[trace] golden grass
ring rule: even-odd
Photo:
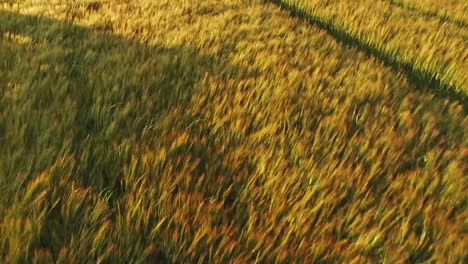
[[[306,13],[314,19],[335,28],[341,33],[355,39],[361,45],[368,47],[397,66],[402,65],[410,67],[413,72],[416,78],[427,79],[432,79],[436,82],[441,82],[440,86],[444,89],[454,90],[465,96],[468,92],[468,75],[466,69],[468,68],[467,27],[442,21],[437,17],[427,16],[390,3],[389,1],[375,1],[371,0],[359,1],[336,0],[324,1],[287,0],[283,1],[272,1],[286,3]]]
[[[466,166],[468,158],[466,109],[459,101],[441,96],[410,81],[405,74],[396,71],[358,49],[344,45],[324,30],[294,17],[273,4],[262,1],[223,0],[191,1],[58,1],[33,0],[4,6],[0,14],[0,171],[0,262],[73,263],[77,262],[126,263],[180,262],[185,263],[251,263],[255,262],[314,263],[416,262],[457,263],[465,260],[467,251],[466,220]],[[438,27],[426,26],[428,32],[438,32]]]
[[[400,5],[411,10],[416,10],[425,14],[441,18],[442,19],[460,24],[462,26],[466,27],[468,24],[468,2],[463,0],[448,0],[444,1],[428,0],[383,0]]]

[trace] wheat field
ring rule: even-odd
[[[466,263],[468,256],[468,177],[468,51],[467,2],[460,0],[440,1],[380,0],[347,1],[343,0],[170,0],[9,0],[0,2],[0,263]]]

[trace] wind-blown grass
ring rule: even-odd
[[[351,262],[383,262],[390,263],[428,261],[455,263],[463,261],[467,253],[464,225],[466,210],[467,117],[461,102],[418,86],[406,76],[357,48],[347,46],[326,31],[294,17],[272,4],[261,1],[86,1],[49,3],[45,1],[23,1],[0,11],[0,191],[0,262],[198,263],[225,263],[278,262],[282,263]]]
[[[445,93],[462,101],[466,109],[467,99],[468,75],[465,69],[468,68],[467,28],[450,23],[443,23],[437,18],[424,16],[393,5],[385,1],[362,1],[358,2],[337,0],[331,1],[304,1],[300,0],[284,1],[272,1],[280,3],[297,14],[302,13],[302,17],[306,16],[310,19],[335,32],[345,38],[352,39],[355,43],[391,64],[396,68],[406,71],[410,77],[418,81],[421,86],[431,87],[437,91]]]
[[[407,9],[419,12],[428,16],[432,16],[437,17],[444,21],[448,21],[457,24],[462,27],[468,27],[468,3],[463,0],[450,0],[446,1],[424,0],[413,1],[407,0],[383,0]]]

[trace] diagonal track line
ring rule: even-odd
[[[349,30],[344,29],[338,25],[322,17],[312,15],[293,4],[283,0],[269,0],[273,3],[279,6],[293,15],[309,23],[316,25],[325,30],[339,41],[349,46],[354,47],[364,52],[370,56],[377,58],[387,66],[397,71],[402,71],[412,84],[420,89],[431,92],[439,96],[448,98],[461,103],[466,114],[468,111],[468,95],[460,89],[454,84],[448,83],[438,76],[424,69],[418,67],[411,63],[400,60],[393,51],[387,51],[378,47],[376,43],[369,40],[362,39],[357,35]]]

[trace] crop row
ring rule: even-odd
[[[44,0],[42,6],[26,5],[14,11],[0,11],[0,93],[0,190],[0,262],[56,261],[147,262],[237,263],[262,262],[414,262],[424,260],[454,263],[462,260],[467,249],[462,226],[466,218],[464,207],[467,117],[460,102],[434,94],[411,82],[403,75],[358,49],[344,45],[323,29],[294,18],[273,4],[241,0],[219,1],[125,1],[121,5],[109,2],[89,11],[84,1],[66,7],[74,17],[72,24]]]
[[[466,106],[467,94],[468,74],[464,69],[468,68],[468,50],[466,50],[467,40],[466,41],[467,31],[465,27],[460,27],[453,23],[443,23],[440,19],[426,16],[408,10],[385,1],[361,1],[357,2],[336,0],[328,1],[313,1],[292,0],[288,1],[274,1],[303,16],[320,24],[331,31],[338,37],[354,44],[383,60],[395,68],[403,70],[421,86],[430,87],[436,91],[446,93],[462,101]]]

